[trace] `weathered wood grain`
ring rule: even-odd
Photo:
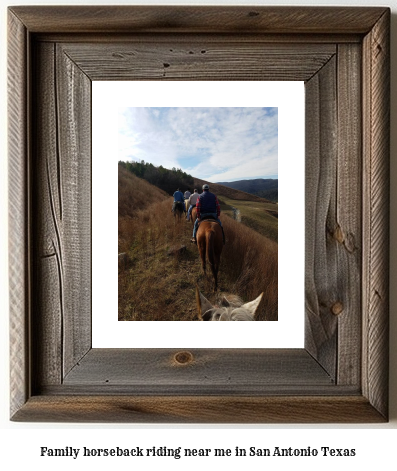
[[[65,378],[63,384],[67,386],[111,386],[130,385],[135,392],[144,385],[145,390],[152,393],[172,386],[181,392],[194,391],[198,394],[204,390],[208,391],[212,388],[222,388],[225,394],[235,393],[239,389],[257,393],[270,385],[281,390],[288,385],[315,386],[335,384],[333,380],[315,360],[303,349],[266,349],[266,361],[263,361],[263,349],[239,349],[238,353],[232,349],[191,349],[188,361],[181,363],[177,361],[179,349],[93,349],[83,358]]]
[[[63,202],[60,192],[58,148],[58,134],[56,112],[55,68],[54,67],[55,53],[54,44],[45,44],[39,47],[35,46],[35,57],[37,65],[33,87],[33,94],[41,105],[34,107],[33,145],[35,158],[35,164],[33,170],[33,179],[35,183],[32,201],[32,211],[35,216],[33,222],[34,243],[33,272],[34,287],[32,291],[34,306],[32,328],[32,348],[35,360],[33,364],[34,389],[40,384],[60,384],[62,380],[63,326],[64,301],[63,294],[63,243],[59,218]]]
[[[11,414],[15,413],[27,400],[30,394],[30,376],[29,365],[30,361],[29,342],[29,316],[31,307],[29,298],[30,282],[29,266],[30,262],[30,241],[29,198],[27,190],[29,183],[29,164],[27,152],[28,146],[28,124],[26,120],[28,109],[27,57],[29,45],[26,29],[13,14],[8,14],[8,38],[9,42],[8,57],[8,114],[9,190],[9,285],[10,323],[10,356],[11,366],[10,383],[11,395],[10,404]]]
[[[277,33],[322,34],[364,33],[369,32],[376,21],[385,12],[383,7],[354,7],[304,7],[300,6],[268,7],[252,7],[214,6],[210,7],[196,6],[136,6],[132,8],[127,6],[80,6],[38,7],[19,6],[11,8],[31,32],[82,33],[129,33],[133,31],[137,33],[149,33],[153,34],[174,32],[195,34],[212,32],[218,34],[228,33],[239,34],[243,32],[267,34]]]
[[[363,392],[375,406],[379,410],[386,416],[388,411],[388,381],[389,315],[389,157],[390,138],[388,125],[390,114],[390,60],[389,56],[390,42],[389,30],[390,12],[386,11],[364,40],[364,53],[363,101],[364,119],[363,125],[364,184],[363,238],[365,242],[363,254],[363,302],[364,308],[362,324],[364,355],[362,367]]]
[[[38,359],[36,366],[41,365],[36,372],[36,384],[60,384],[64,376],[91,347],[91,159],[90,100],[91,84],[87,77],[51,43],[38,43],[35,48],[35,55],[38,65],[33,83],[36,101],[41,105],[36,107],[34,135],[35,141],[35,163],[34,176],[37,183],[32,210],[35,215],[34,230],[37,235],[34,263],[36,285],[34,290],[36,313],[34,325],[33,347]]]
[[[178,34],[178,32],[170,33],[170,32],[158,34],[139,33],[130,31],[128,32],[119,32],[114,34],[110,34],[105,32],[85,33],[81,33],[77,32],[72,34],[55,32],[42,33],[38,32],[34,34],[36,42],[54,42],[60,44],[86,44],[89,40],[94,44],[111,45],[142,43],[150,43],[154,47],[167,41],[171,43],[180,45],[185,43],[188,39],[190,44],[197,45],[200,43],[212,43],[215,39],[220,42],[238,44],[242,45],[254,42],[257,43],[278,45],[283,44],[314,44],[333,45],[345,43],[354,44],[352,43],[361,44],[363,35],[364,34],[359,32],[338,34],[331,31],[326,34],[315,33],[311,34],[303,34],[287,32],[283,33],[268,33],[264,34],[259,32],[243,31],[239,33],[237,39],[235,33],[218,33],[205,32],[198,34]]]
[[[388,252],[389,10],[384,8],[286,8],[124,7],[12,7],[9,11],[9,83],[11,319],[11,418],[19,421],[180,422],[280,422],[380,422],[387,420],[388,280]],[[193,351],[192,361],[180,365],[169,351],[90,350],[90,104],[92,79],[221,80],[271,80],[276,77],[306,81],[307,176],[306,251],[306,351]],[[366,35],[361,45],[357,35]],[[358,68],[363,57],[362,75]]]
[[[198,396],[192,397],[175,395],[171,397],[164,396],[148,397],[136,397],[132,394],[124,396],[69,395],[61,396],[42,396],[34,397],[13,416],[15,421],[22,421],[93,423],[121,422],[134,423],[227,423],[231,424],[246,423],[298,423],[377,423],[385,421],[384,417],[377,412],[365,398],[351,395],[338,397],[328,396],[318,397],[314,396],[254,397],[239,396],[235,397],[215,396]]]
[[[362,187],[361,106],[360,102],[361,56],[360,48],[356,45],[340,45],[337,53],[321,71],[306,84],[306,143],[306,284],[306,347],[335,378],[337,384],[359,384],[361,372],[361,266],[362,248],[361,241]]]
[[[337,104],[337,120],[338,124],[336,192],[335,201],[335,218],[332,226],[328,228],[328,235],[337,242],[334,246],[337,256],[336,265],[337,289],[331,310],[338,322],[337,385],[360,384],[362,355],[362,336],[361,329],[362,307],[362,201],[363,197],[362,180],[363,169],[362,152],[362,124],[361,88],[362,60],[361,47],[357,45],[338,45],[338,75]]]
[[[306,141],[305,188],[305,304],[306,326],[305,345],[308,350],[323,366],[332,377],[336,379],[337,337],[337,319],[331,309],[340,296],[338,292],[338,273],[337,241],[328,234],[335,227],[336,211],[335,204],[337,165],[337,151],[336,128],[337,124],[336,75],[336,60],[335,55],[306,85]]]
[[[91,182],[91,81],[57,46],[56,53],[57,126],[58,132],[59,163],[61,167],[59,173],[61,194],[64,206],[60,218],[62,226],[63,249],[64,305],[64,347],[63,358],[64,376],[91,347]]]
[[[166,35],[161,37],[156,44],[144,39],[131,39],[127,44],[67,44],[63,46],[64,53],[92,80],[265,80],[293,80],[308,81],[336,52],[336,44],[263,44],[259,48],[257,42],[252,40],[243,44],[239,41],[234,40],[225,41],[224,37],[208,39],[188,38],[181,43]]]

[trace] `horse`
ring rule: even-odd
[[[245,304],[238,296],[232,295],[223,296],[219,307],[218,305],[213,306],[200,292],[196,284],[196,301],[199,315],[198,316],[200,320],[205,321],[255,321],[255,315],[263,295],[263,292],[254,300]]]
[[[172,209],[173,214],[175,219],[178,218],[178,221],[180,221],[183,213],[184,211],[184,205],[183,203],[178,201],[174,201]]]
[[[196,207],[193,207],[191,212],[190,215],[190,219],[193,225],[194,225],[195,221],[197,218],[197,211]]]
[[[220,258],[223,247],[223,236],[222,229],[217,221],[206,219],[200,223],[196,236],[203,272],[206,276],[206,261],[208,259],[214,279],[214,293],[218,287],[217,279],[220,262]]]

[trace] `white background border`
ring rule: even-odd
[[[111,82],[97,81],[92,83],[93,97],[93,157],[92,161],[93,253],[93,347],[122,348],[170,348],[182,345],[191,348],[302,348],[304,344],[304,88],[303,82],[251,82],[248,88],[246,82],[231,81],[143,82]],[[172,322],[161,321],[117,322],[117,185],[118,115],[120,107],[130,106],[214,107],[277,107],[279,123],[278,145],[279,157],[279,322],[238,323]],[[164,217],[173,217],[165,213]]]

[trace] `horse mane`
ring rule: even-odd
[[[228,307],[221,307],[212,309],[208,311],[203,314],[203,320],[222,321],[254,321],[254,315],[243,308],[234,308],[230,306]]]
[[[217,298],[215,302],[217,303],[215,304],[224,307],[228,307],[230,306],[235,307],[239,307],[243,305],[244,301],[238,296],[234,294],[228,293],[221,293]]]

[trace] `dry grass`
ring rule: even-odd
[[[233,200],[222,195],[219,199],[220,199],[221,210],[226,214],[233,218],[233,208],[239,210],[240,219],[242,224],[251,228],[268,238],[277,242],[278,240],[278,208],[277,204],[267,202],[266,200],[253,202],[251,201]]]
[[[137,220],[136,218],[149,206],[156,203],[171,199],[165,192],[151,185],[144,180],[139,178],[121,166],[118,166],[118,227],[119,241],[118,252],[128,252],[132,233],[135,229],[134,225]]]
[[[139,178],[124,168],[119,165],[118,168],[118,217],[134,217],[136,211],[143,209],[151,204],[158,202],[169,197],[165,191],[151,185],[144,180]]]
[[[278,314],[278,244],[240,223],[228,217],[223,217],[222,219],[227,241],[222,254],[222,274],[228,281],[229,291],[240,296],[246,301],[253,300],[263,291],[264,295],[257,316],[257,320],[277,320]]]
[[[195,284],[198,283],[200,289],[207,298],[213,302],[215,297],[212,291],[213,281],[211,277],[205,278],[202,273],[197,247],[189,242],[192,232],[192,225],[183,219],[178,224],[169,210],[173,199],[157,204],[137,213],[135,219],[123,220],[122,227],[128,260],[127,267],[119,272],[119,320],[197,320],[197,313],[195,301]],[[277,281],[277,244],[224,215],[222,219],[225,230],[226,241],[221,258],[219,277],[219,286],[222,291],[239,295],[246,301],[254,300],[262,291],[264,295],[257,317],[258,320],[277,320],[277,302],[278,298]],[[185,246],[185,250],[179,251],[181,246]]]
[[[138,178],[124,169],[119,167],[119,253],[123,252],[127,253],[127,263],[119,269],[119,320],[198,320],[195,298],[195,287],[197,282],[201,292],[214,304],[218,295],[212,292],[213,282],[208,269],[208,278],[203,277],[197,246],[190,243],[192,232],[192,224],[183,218],[180,222],[176,221],[171,211],[173,199],[157,188]],[[221,291],[238,295],[246,302],[255,299],[261,292],[265,292],[258,311],[257,320],[277,320],[278,312],[278,248],[277,243],[223,214],[221,218],[225,230],[226,242],[221,257],[219,276],[219,287]]]
[[[177,222],[171,212],[172,197],[166,201],[150,206],[146,210],[137,212],[135,219],[123,220],[123,240],[128,249],[124,251],[128,254],[127,267],[119,272],[119,320],[195,320],[197,316],[195,311],[194,296],[195,281],[200,267],[197,254],[197,248],[189,242],[193,226],[183,219]],[[185,244],[185,250],[179,250]]]

